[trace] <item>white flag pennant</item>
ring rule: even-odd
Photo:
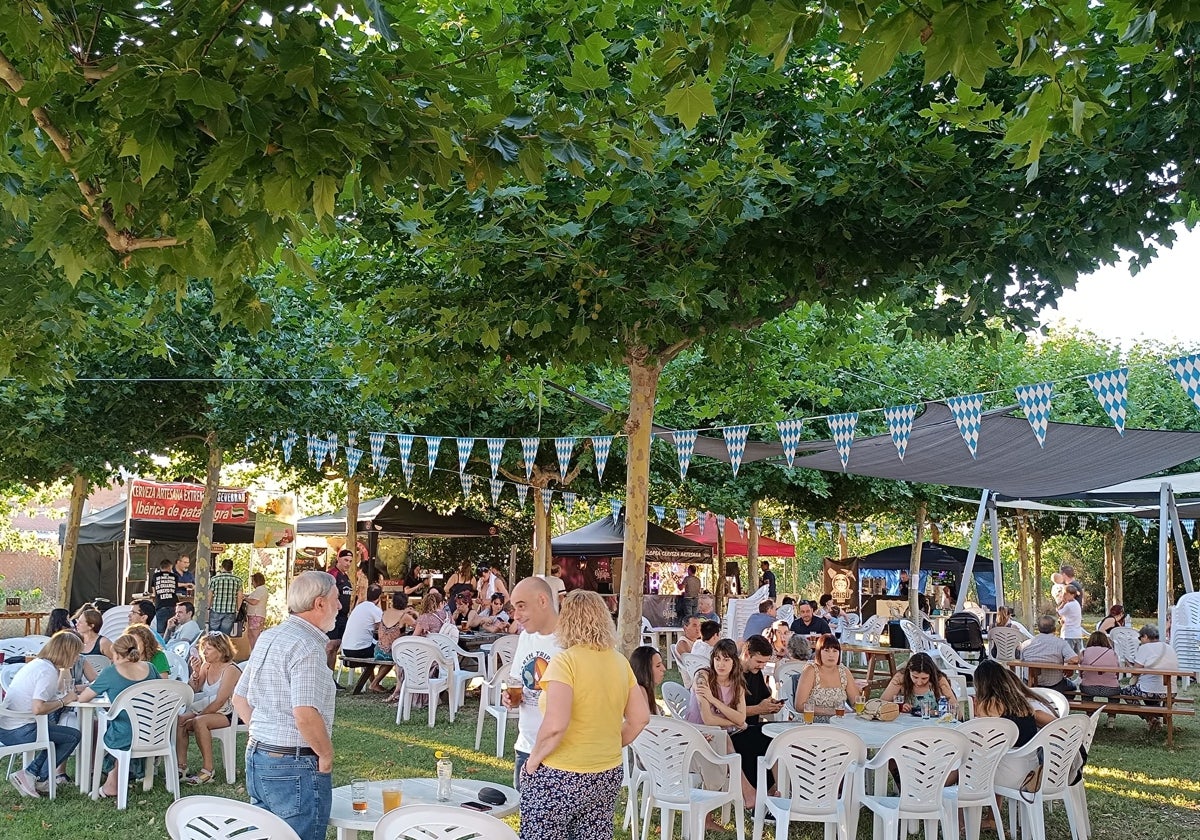
[[[549,514],[551,507],[554,492],[552,488],[544,487],[540,489],[541,502],[545,513]]]
[[[535,437],[522,437],[520,441],[522,457],[525,468],[527,482],[531,477],[536,460],[540,439]]]
[[[1148,536],[1152,526],[1151,520],[1147,519],[1140,519],[1139,523],[1144,533],[1144,535]]]
[[[661,505],[652,505],[651,508],[654,514],[658,524],[661,524],[665,513],[665,506]]]
[[[458,468],[460,475],[464,472],[472,452],[476,438],[470,437],[458,437],[456,439],[458,462]]]
[[[776,541],[782,538],[782,518],[773,518],[771,520]]]
[[[363,450],[347,445],[344,449],[347,463],[348,476],[354,476],[363,454]]]
[[[787,419],[776,423],[788,467],[792,468],[797,446],[800,440],[803,424],[803,419]]]
[[[811,538],[815,539],[818,537],[817,528],[817,523],[814,521],[807,521],[807,529],[809,533]]]
[[[706,528],[709,514],[706,510],[697,510],[697,521],[700,533],[702,536]]]
[[[346,434],[346,446],[353,447],[357,447],[357,435],[356,431],[347,431]]]
[[[314,444],[315,452],[315,465],[319,470],[324,468],[329,457],[329,444],[327,439],[318,436],[315,440]]]
[[[698,435],[698,430],[675,430],[673,434],[680,470],[680,479],[684,481],[691,460]]]
[[[339,435],[335,432],[327,432],[326,437],[327,445],[325,450],[326,454],[336,459],[336,453],[339,447]]]
[[[577,495],[575,492],[565,491],[562,494],[563,505],[568,516],[572,515],[577,499]]]
[[[529,489],[529,485],[525,484],[515,484],[515,488],[518,499],[519,506],[522,510],[526,507],[528,493]]]
[[[252,448],[257,439],[255,432],[251,432],[246,435],[245,440],[245,445],[247,449]]]
[[[411,474],[411,470],[409,470],[411,453],[413,448],[414,439],[414,435],[408,434],[396,434],[402,465],[406,474]]]
[[[491,499],[493,507],[498,507],[500,496],[503,490],[504,482],[496,477],[492,477],[489,481]]]
[[[373,468],[377,475],[382,476],[386,473],[392,459],[386,455],[381,454],[373,458]]]
[[[1086,378],[1095,396],[1102,408],[1113,423],[1120,435],[1124,435],[1128,397],[1128,367],[1124,367],[1113,370],[1088,374]]]
[[[743,518],[734,518],[734,524],[737,529],[739,537],[745,537],[748,529],[747,521]]]
[[[613,436],[592,436],[593,451],[597,475],[597,481],[602,482],[604,472],[611,449],[613,440]]]
[[[460,483],[462,490],[464,500],[469,500],[473,488],[474,476],[471,474],[463,472],[464,473],[460,473]]]
[[[487,438],[486,443],[488,454],[489,464],[491,471],[491,478],[496,479],[501,461],[506,440],[505,438]]]
[[[425,438],[428,452],[428,473],[431,477],[435,468],[442,440],[442,437],[427,437]]]
[[[306,432],[306,438],[307,458],[310,463],[316,463],[317,447],[316,445],[317,437],[313,432]]]
[[[1038,440],[1040,446],[1044,448],[1050,415],[1054,386],[1052,382],[1046,382],[1038,384],[1018,386],[1015,390],[1015,396]]]
[[[621,500],[616,498],[609,498],[611,514],[614,524],[615,525],[619,524],[619,519],[622,506]]]
[[[560,437],[554,439],[555,448],[559,467],[560,481],[565,484],[569,469],[571,458],[576,442],[576,437]]]
[[[828,417],[827,421],[844,469],[846,468],[854,438],[858,414],[856,411],[851,413],[838,414]]]
[[[827,537],[832,538],[833,536],[833,522],[824,522],[823,525]]]
[[[981,421],[983,398],[982,394],[951,397],[946,401],[959,430],[973,458],[976,458],[981,426]]]
[[[863,530],[863,526],[862,523],[854,523],[854,529],[856,538],[861,538]]]
[[[723,427],[723,433],[734,477],[737,476],[745,451],[749,427],[745,425]]]
[[[380,432],[371,432],[368,436],[370,450],[373,464],[383,455],[383,449],[386,438],[386,433]]]
[[[677,508],[676,513],[680,531],[682,531],[686,526],[688,515],[687,509]]]
[[[848,524],[844,523],[839,523],[839,537],[843,538],[847,537],[848,530],[847,525]]]
[[[715,518],[718,534],[724,534],[726,520],[726,516],[722,514],[717,514]]]
[[[282,447],[285,463],[290,463],[290,459],[295,445],[298,439],[298,433],[294,430],[288,430],[282,440]]]
[[[799,521],[792,519],[788,521],[794,544],[799,541]]]
[[[1191,354],[1166,361],[1168,365],[1186,394],[1199,409],[1200,407],[1200,354]]]
[[[278,432],[272,431],[269,436],[269,445],[272,450],[276,447],[278,442],[279,436]]]
[[[763,518],[759,516],[753,517],[753,522],[756,530],[761,533],[763,522]]]
[[[410,461],[402,459],[402,473],[407,487],[411,487],[414,476],[414,464]]]
[[[886,423],[900,459],[903,460],[910,437],[913,424],[918,407],[915,403],[884,408],[884,414]]]

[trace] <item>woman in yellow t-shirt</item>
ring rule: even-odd
[[[573,590],[564,597],[556,629],[557,640],[563,651],[552,658],[541,680],[544,718],[520,779],[520,840],[608,840],[612,837],[614,814],[622,780],[622,748],[631,742],[650,720],[645,692],[638,685],[628,662],[616,649],[615,627],[603,599],[593,591]]]

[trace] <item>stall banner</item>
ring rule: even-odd
[[[199,523],[205,486],[185,483],[159,483],[136,479],[130,482],[129,499],[130,519],[147,521]],[[233,524],[247,524],[250,520],[250,508],[249,491],[243,488],[219,488],[213,522]]]
[[[254,548],[276,548],[285,547],[293,543],[295,539],[297,516],[296,497],[292,494],[256,492],[254,496],[255,525],[254,540]]]
[[[844,610],[857,611],[859,607],[859,596],[857,574],[857,562],[852,559],[847,561],[826,557],[824,561],[823,590],[831,594],[834,602]]]

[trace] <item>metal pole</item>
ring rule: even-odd
[[[989,490],[983,489],[973,528],[971,541],[961,580],[959,581],[958,594],[955,607],[955,612],[962,612],[969,582],[973,573],[974,565],[981,536],[984,519],[990,494]],[[997,579],[996,584],[999,589],[1000,583]]]
[[[994,575],[997,586],[997,607],[1005,605],[1005,595],[1002,583],[1001,562],[999,534],[998,511],[993,502],[989,507],[993,568]],[[1025,616],[1026,621],[1030,620],[1030,616]]]
[[[1160,486],[1159,523],[1159,551],[1157,608],[1160,630],[1165,636],[1165,630],[1169,604],[1169,595],[1167,585],[1168,569],[1167,534],[1168,512],[1168,506],[1170,495],[1170,484],[1164,481]]]
[[[1181,578],[1186,594],[1194,591],[1192,578],[1188,562],[1188,556],[1185,539],[1179,519],[1175,496],[1172,489],[1169,494],[1170,504],[1170,516],[1177,555],[1181,571]]]

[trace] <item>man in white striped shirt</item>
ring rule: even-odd
[[[232,701],[241,719],[249,724],[249,740],[246,752],[247,790],[251,803],[284,819],[303,840],[324,840],[331,807],[333,750],[331,736],[335,697],[334,683],[325,656],[326,633],[333,628],[341,604],[336,580],[322,571],[303,572],[291,582],[288,592],[289,617],[281,624],[262,633],[235,689]]]

